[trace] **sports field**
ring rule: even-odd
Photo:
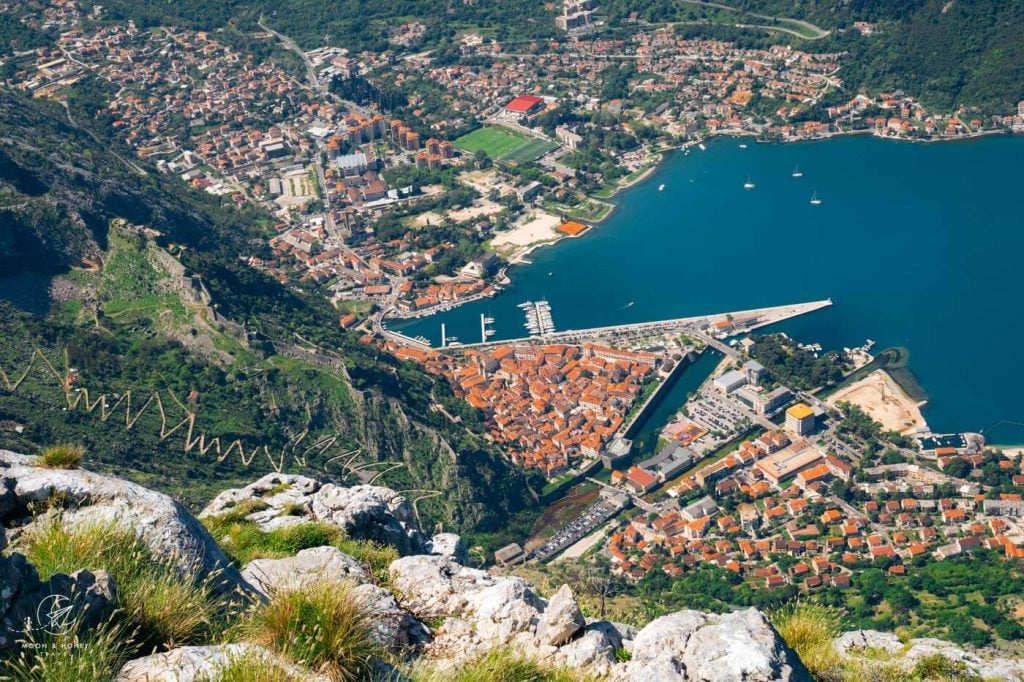
[[[530,162],[558,147],[557,143],[531,137],[513,130],[497,126],[488,126],[473,131],[455,140],[454,143],[457,148],[476,154],[482,151],[495,160],[521,162]]]

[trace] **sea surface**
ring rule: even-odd
[[[1024,443],[1024,137],[999,137],[964,142],[920,144],[851,137],[796,144],[761,144],[722,139],[708,143],[706,152],[675,153],[645,182],[618,196],[616,214],[586,235],[533,252],[530,264],[511,269],[512,285],[496,298],[469,304],[443,314],[390,326],[412,336],[424,335],[437,345],[442,321],[463,342],[479,341],[481,312],[494,317],[495,339],[525,336],[520,301],[548,299],[557,329],[564,330],[739,310],[832,298],[834,307],[776,326],[800,340],[838,349],[875,339],[877,349],[900,345],[910,350],[909,367],[930,397],[924,416],[935,431],[982,431],[994,443]],[[742,188],[749,175],[756,189]],[[809,204],[815,191],[823,204]],[[792,178],[796,165],[805,176]]]

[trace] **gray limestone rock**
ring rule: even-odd
[[[446,557],[434,555],[418,555],[399,558],[389,568],[393,587],[403,606],[419,619],[425,619],[455,615],[471,624],[478,640],[494,645],[507,644],[518,634],[533,631],[544,605],[530,584],[520,578],[492,575],[486,572],[464,567]]]
[[[115,524],[130,529],[148,546],[155,556],[178,567],[183,574],[200,579],[209,577],[221,592],[246,591],[248,587],[203,526],[181,505],[170,497],[122,479],[81,470],[59,470],[35,466],[36,458],[0,450],[0,490],[6,491],[3,496],[6,501],[0,508],[7,509],[7,516],[19,513],[26,517],[29,505],[58,500],[62,506],[61,523],[72,527],[81,524]]]
[[[729,682],[742,680],[749,682],[785,682],[810,679],[798,657],[787,647],[764,616],[753,608],[720,615],[685,610],[654,620],[638,632],[632,644],[632,660],[614,668],[612,679],[634,682],[653,680],[668,682],[676,681]]]
[[[394,649],[401,649],[405,647],[420,647],[429,642],[431,638],[428,629],[408,612],[400,607],[396,599],[387,589],[371,584],[363,584],[354,588],[354,595],[370,616],[374,627],[374,636],[381,645]]]
[[[255,658],[265,661],[268,667],[275,666],[293,679],[302,682],[328,682],[328,678],[301,669],[283,660],[265,648],[250,644],[226,644],[226,645],[182,647],[130,661],[124,665],[115,678],[115,682],[205,682],[216,678],[231,663],[242,658]]]
[[[348,579],[358,583],[369,581],[369,577],[360,563],[355,559],[334,547],[326,546],[302,550],[294,556],[280,559],[255,559],[245,566],[241,573],[242,577],[263,595],[269,597],[275,593],[298,589],[318,582],[336,582]]]
[[[988,680],[1018,681],[1024,678],[1024,661],[1008,658],[996,651],[985,649],[968,649],[946,641],[930,638],[916,638],[904,644],[895,634],[868,630],[858,630],[844,633],[834,641],[836,648],[842,656],[851,659],[859,659],[869,667],[877,662],[878,651],[891,657],[887,660],[909,673],[922,660],[929,657],[939,655],[956,664],[962,665],[967,673]]]
[[[58,634],[76,627],[89,630],[106,621],[115,609],[116,589],[113,579],[104,571],[79,570],[71,574],[56,574],[46,581],[41,581],[34,567],[20,553],[7,557],[0,557],[0,578],[3,582],[0,588],[0,650],[12,647],[20,639],[31,636],[42,636],[46,633]]]
[[[263,530],[268,531],[291,525],[315,521],[334,525],[354,539],[372,540],[395,547],[403,556],[422,552],[427,544],[417,526],[411,506],[405,498],[389,488],[365,485],[345,487],[320,482],[303,476],[280,474],[270,474],[243,488],[227,490],[216,496],[201,513],[200,517],[220,515],[234,510],[244,503],[260,507],[245,517]]]
[[[452,533],[440,533],[433,536],[426,546],[426,553],[431,554],[449,557],[460,564],[469,565],[469,560],[468,551],[459,535]]]
[[[569,641],[586,623],[572,592],[568,585],[563,585],[551,599],[541,615],[537,625],[536,634],[538,642],[543,645],[550,645],[559,646]]]

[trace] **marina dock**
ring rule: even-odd
[[[718,340],[748,332],[832,306],[831,298],[819,301],[717,314],[601,327],[587,329],[543,332],[534,332],[528,327],[532,335],[518,338],[499,340],[490,340],[439,349],[443,351],[461,351],[467,349],[483,350],[504,345],[550,344],[559,343],[579,343],[598,340],[611,344],[619,340],[641,337],[656,333],[696,333],[708,330],[702,337],[717,348],[729,348]],[[402,339],[392,337],[396,341],[402,344]],[[550,308],[546,319],[550,320]]]

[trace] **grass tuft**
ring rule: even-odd
[[[108,623],[81,635],[74,631],[59,635],[51,635],[38,631],[29,631],[18,658],[11,658],[0,664],[0,679],[16,682],[109,682],[133,651],[130,641],[130,636],[124,625]]]
[[[342,537],[334,542],[334,546],[358,561],[365,567],[378,585],[388,585],[391,579],[389,570],[390,564],[399,558],[398,551],[393,547],[366,540],[354,540],[346,537]]]
[[[509,647],[494,648],[486,653],[462,664],[455,670],[447,669],[428,668],[413,672],[411,676],[415,682],[583,682],[589,678],[577,674],[570,669],[546,665],[525,656]]]
[[[354,597],[350,583],[332,583],[312,584],[299,590],[277,593],[265,604],[258,606],[239,628],[244,637],[264,646],[301,665],[306,666],[338,682],[363,679],[370,673],[375,658],[385,653],[373,637],[373,623]]]
[[[835,638],[839,636],[842,614],[838,609],[808,602],[800,602],[778,610],[771,616],[772,623],[782,638],[799,656],[815,679],[826,681],[845,679],[844,663],[834,645]]]
[[[74,469],[78,468],[85,454],[85,450],[84,446],[70,443],[62,443],[45,447],[40,454],[40,462],[43,467],[55,469]]]
[[[228,516],[205,518],[203,522],[212,535],[231,560],[241,566],[255,559],[266,558],[281,558],[292,556],[305,549],[333,544],[342,534],[337,528],[321,523],[306,523],[265,532],[251,522],[232,514]]]
[[[231,659],[226,667],[221,669],[217,675],[209,680],[204,680],[201,682],[299,682],[296,678],[279,665],[262,655],[248,653]]]
[[[113,577],[117,588],[117,606],[122,618],[135,632],[132,640],[139,649],[166,648],[201,642],[220,626],[222,605],[206,584],[196,584],[153,556],[148,547],[128,529],[113,525],[82,525],[72,528],[65,527],[55,518],[26,535],[23,551],[44,580],[57,573],[71,573],[79,569],[105,570]]]

